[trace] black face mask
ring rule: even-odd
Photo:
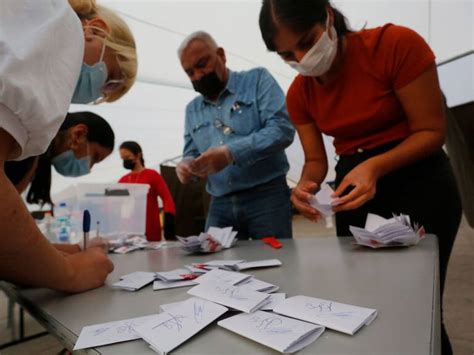
[[[195,91],[201,94],[207,98],[216,98],[220,93],[223,89],[223,84],[217,75],[215,71],[207,74],[200,79],[192,82],[193,87]]]
[[[123,167],[128,170],[133,170],[136,164],[136,162],[134,160],[130,159],[126,159],[124,160],[123,161]]]

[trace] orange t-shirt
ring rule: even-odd
[[[287,96],[287,106],[290,117],[294,124],[305,124],[314,122],[321,132],[334,138],[334,144],[338,155],[354,154],[359,148],[368,149],[406,138],[410,134],[406,115],[401,104],[396,97],[395,90],[402,88],[418,77],[435,62],[435,56],[423,38],[411,29],[391,24],[385,26],[346,34],[346,56],[337,77],[329,83],[321,84],[314,78],[298,75],[289,88]]]

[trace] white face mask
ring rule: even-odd
[[[329,13],[326,25],[326,30],[320,38],[299,62],[288,61],[287,64],[304,76],[311,76],[316,77],[325,74],[330,68],[337,53],[337,45],[338,41],[337,37],[337,33],[334,26],[329,27]],[[330,32],[332,39],[328,36]]]

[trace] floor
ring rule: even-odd
[[[455,354],[464,355],[474,355],[474,230],[463,220],[452,254],[448,274],[445,298],[445,310],[444,317],[448,332],[450,336]],[[49,335],[3,350],[2,355],[15,355],[30,354],[41,355],[58,354],[63,348],[54,337]],[[313,224],[297,216],[294,221],[294,234],[302,238],[313,237],[322,237],[335,234],[334,229],[328,228],[324,221]],[[6,327],[7,319],[7,298],[0,292],[0,344],[10,340],[12,332]],[[34,334],[42,330],[41,326],[26,314],[25,320],[26,328],[26,335]],[[16,309],[15,315],[19,314]]]

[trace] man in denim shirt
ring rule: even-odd
[[[261,238],[267,236],[275,236],[279,238],[291,238],[292,234],[290,201],[286,177],[289,166],[284,150],[291,144],[294,138],[294,129],[288,118],[284,94],[274,79],[266,69],[258,68],[243,72],[232,72],[226,68],[226,59],[224,50],[218,46],[210,35],[204,32],[196,32],[185,39],[178,52],[182,66],[189,77],[195,90],[201,94],[189,103],[186,108],[184,159],[177,167],[177,173],[181,183],[187,183],[195,176],[208,178],[207,189],[212,197],[206,228],[211,226],[222,227],[230,226],[239,231],[239,238]]]

